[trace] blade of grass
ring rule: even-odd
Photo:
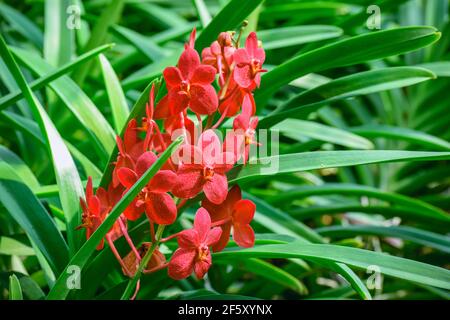
[[[22,289],[19,280],[16,275],[15,276],[14,274],[9,277],[9,300],[23,300]]]
[[[102,10],[102,13],[91,32],[91,35],[86,45],[81,52],[87,52],[105,43],[107,36],[109,27],[116,23],[120,19],[124,5],[125,1],[123,0],[111,0],[107,6],[107,7]],[[80,86],[82,85],[90,70],[92,69],[93,65],[92,61],[85,64],[75,72],[74,71],[73,77],[74,81]]]
[[[2,37],[0,35],[0,53],[15,79],[19,87],[22,91],[29,105],[45,139],[47,146],[53,165],[57,183],[59,188],[60,199],[65,216],[67,227],[68,241],[71,254],[78,248],[80,241],[80,234],[75,232],[75,228],[80,224],[79,198],[84,196],[83,188],[80,181],[79,175],[76,169],[74,162],[61,137],[45,111],[30,89],[12,55]]]
[[[88,60],[109,49],[115,44],[106,44],[90,51],[78,57],[72,61],[47,74],[46,75],[35,80],[29,84],[30,88],[34,91],[38,90],[47,85],[54,80],[70,72]],[[1,110],[18,101],[23,98],[23,94],[19,89],[6,95],[0,98],[0,110]]]
[[[42,205],[29,189],[6,163],[0,162],[0,201],[2,204],[35,245],[38,250],[42,253],[54,273],[58,273],[62,271],[68,260],[68,247],[62,235],[57,228],[55,223]]]
[[[179,137],[161,154],[155,162],[127,192],[123,196],[115,206],[110,213],[99,227],[72,258],[68,265],[76,265],[82,270],[98,244],[101,240],[112,227],[124,210],[138,194],[148,182],[157,172],[182,142],[181,136]],[[69,274],[63,271],[55,284],[51,289],[46,299],[64,299],[69,292],[69,288],[66,285],[66,281]]]
[[[96,146],[100,157],[105,158],[105,151],[108,155],[115,146],[115,135],[113,130],[107,121],[87,95],[67,76],[63,76],[49,84],[51,88],[55,91],[69,109],[77,118],[86,129],[93,141],[95,147]],[[55,70],[41,58],[22,49],[14,48],[13,51],[16,57],[18,57],[23,64],[30,68],[39,75],[43,76]]]
[[[292,242],[287,244],[263,245],[248,249],[229,249],[213,255],[215,259],[227,258],[231,259],[254,258],[300,258],[313,261],[340,262],[358,268],[367,270],[368,267],[374,265],[378,266],[383,274],[417,283],[424,284],[440,288],[450,289],[450,271],[445,269],[428,264],[377,252],[341,246],[325,244],[307,244],[300,242]]]
[[[379,163],[400,161],[439,160],[446,160],[450,159],[450,152],[433,152],[411,151],[381,150],[369,150],[363,151],[350,150],[346,151],[323,151],[307,152],[260,158],[256,162],[244,167],[240,166],[236,167],[229,172],[229,182],[234,183],[251,178],[263,178],[268,175],[311,170],[316,169],[330,168],[350,166],[374,163]]]
[[[433,27],[405,27],[365,34],[339,41],[299,55],[285,62],[262,76],[262,82],[261,87],[255,94],[255,98],[257,105],[261,108],[265,105],[274,92],[291,81],[312,72],[316,72],[332,68],[356,64],[365,62],[411,51],[427,46],[437,41],[440,37],[440,33]]]
[[[103,73],[103,76],[107,91],[111,109],[116,130],[116,132],[120,132],[124,126],[129,114],[129,110],[127,102],[118,78],[112,67],[107,59],[104,55],[100,54],[99,57]]]
[[[245,18],[256,8],[261,4],[263,0],[244,1],[238,0],[231,0],[211,21],[203,30],[196,41],[196,49],[202,49],[210,45],[217,37],[219,33],[223,31],[232,30],[242,23]]]

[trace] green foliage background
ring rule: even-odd
[[[214,264],[204,282],[190,278],[176,283],[163,271],[143,276],[138,299],[206,299],[210,298],[321,299],[448,299],[450,286],[449,255],[450,114],[448,110],[450,25],[448,0],[349,0],[345,1],[205,0],[94,0],[0,1],[0,299],[122,299],[128,282],[108,249],[97,253],[94,248],[139,189],[139,185],[130,190],[91,239],[85,243],[83,234],[73,230],[80,222],[79,200],[88,175],[93,177],[96,185],[105,183],[110,173],[109,159],[116,155],[114,136],[121,133],[128,118],[142,116],[151,81],[158,84],[163,68],[175,64],[191,29],[196,26],[199,34],[196,44],[198,51],[213,42],[220,31],[238,30],[244,18],[249,21],[244,35],[255,29],[266,51],[268,72],[263,76],[261,88],[255,92],[261,128],[280,131],[280,170],[268,171],[263,162],[232,171],[229,181],[240,184],[247,197],[258,205],[253,225],[257,233],[256,247],[244,250],[232,247],[213,256]],[[66,284],[73,264],[81,268],[81,290],[69,290]],[[174,232],[191,224],[196,207],[191,204],[172,227]],[[131,235],[137,243],[149,236],[145,220],[131,224]],[[144,186],[180,141],[176,142],[139,182]],[[368,28],[376,21],[369,5],[379,6],[381,30]],[[380,271],[383,285],[375,289],[366,286],[375,280],[373,270]],[[118,240],[123,255],[127,247]],[[164,252],[168,253],[174,248],[169,243]]]

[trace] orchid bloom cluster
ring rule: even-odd
[[[250,33],[245,42],[245,47],[239,49],[239,41],[234,41],[232,32],[222,32],[214,42],[199,55],[194,47],[195,28],[180,57],[176,67],[167,67],[163,73],[168,92],[154,107],[154,87],[151,88],[149,101],[146,107],[146,116],[139,121],[135,118],[128,122],[123,138],[117,137],[118,152],[108,189],[100,187],[94,192],[91,178],[88,179],[85,199],[81,199],[82,212],[82,227],[86,228],[87,239],[97,229],[120,199],[153,164],[161,153],[169,146],[175,135],[184,135],[184,143],[153,177],[123,212],[105,238],[126,276],[133,277],[144,256],[154,243],[152,255],[143,272],[148,273],[168,267],[168,276],[174,279],[183,279],[194,273],[198,279],[203,278],[212,264],[211,251],[217,252],[225,249],[232,233],[234,241],[241,247],[253,247],[255,239],[254,232],[250,224],[255,212],[255,204],[249,200],[242,199],[240,187],[236,185],[229,189],[226,173],[240,160],[244,165],[248,161],[250,145],[257,144],[255,132],[258,121],[252,91],[259,87],[265,54],[254,32]],[[194,219],[193,228],[176,233],[161,239],[155,238],[155,224],[161,226],[171,225],[176,221],[178,212],[187,201],[203,193],[204,197]],[[150,224],[151,240],[136,248],[127,231],[127,222],[139,219],[144,213]],[[168,262],[157,245],[175,238],[178,242],[178,247]],[[233,116],[233,129],[228,133],[222,143],[215,131],[224,120]],[[113,242],[123,236],[132,250],[122,259]],[[198,118],[196,123],[188,117],[188,109]],[[96,249],[103,249],[103,239]],[[203,125],[202,116],[207,124]]]

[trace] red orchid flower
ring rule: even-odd
[[[88,176],[88,180],[86,186],[86,200],[80,198],[80,203],[83,211],[82,218],[82,224],[76,228],[78,230],[82,228],[86,228],[86,238],[89,239],[96,229],[100,226],[115,204],[120,198],[120,194],[117,199],[114,199],[114,204],[112,199],[118,195],[118,192],[122,192],[120,187],[114,191],[111,183],[107,193],[107,191],[101,187],[97,188],[96,193],[93,192],[93,187],[92,178]],[[118,222],[117,221],[108,232],[106,237],[110,237],[113,241],[122,236],[122,231]],[[105,244],[103,238],[97,248],[97,250],[101,250]],[[126,223],[125,219],[121,217],[122,221]]]
[[[171,224],[176,220],[177,212],[176,206],[171,196],[166,193],[173,188],[176,182],[176,177],[175,173],[169,170],[159,170],[155,175],[132,202],[124,211],[125,216],[131,220],[136,220],[145,212],[150,220],[158,224],[166,225]],[[118,171],[118,177],[120,182],[127,190],[133,186],[137,181],[157,159],[156,155],[153,152],[147,151],[140,156],[136,163],[135,170],[127,168],[120,168]]]
[[[242,106],[242,113],[235,117],[233,124],[233,131],[228,131],[224,143],[224,151],[231,152],[235,155],[236,161],[239,161],[242,157],[244,165],[247,161],[249,156],[250,145],[258,143],[255,138],[258,121],[258,117],[252,117],[254,106],[253,96],[251,94],[247,94],[244,99]]]
[[[260,85],[261,76],[260,72],[266,72],[267,70],[261,68],[265,60],[265,54],[264,49],[258,47],[258,40],[255,32],[251,32],[246,40],[245,48],[237,49],[233,56],[236,65],[234,71],[234,79],[240,87],[252,90]]]
[[[200,63],[200,58],[197,52],[193,47],[193,39],[195,36],[195,28],[191,36],[191,40],[189,45],[185,45],[185,49],[179,59],[177,67],[167,67],[163,73],[167,85],[168,95],[162,99],[162,105],[166,104],[171,115],[181,112],[189,106],[196,114],[206,114],[210,115],[216,111],[218,106],[218,99],[214,87],[210,84],[215,80],[216,71],[214,67]]]
[[[204,208],[199,208],[194,219],[194,227],[191,229],[182,231],[178,237],[179,248],[174,253],[168,265],[168,275],[175,280],[180,280],[188,277],[193,271],[198,279],[202,279],[209,269],[211,265],[211,259],[210,246],[215,244],[220,238],[222,231],[219,227],[211,228],[211,220],[209,214]]]
[[[219,241],[213,246],[213,251],[216,252],[223,250],[228,243],[230,236],[231,229],[233,229],[233,238],[239,246],[247,248],[254,246],[255,236],[250,223],[253,218],[256,208],[255,204],[250,200],[242,199],[241,193],[241,189],[236,185],[229,191],[226,199],[222,204],[218,205],[215,204],[206,199],[202,201],[202,206],[210,213],[213,225],[221,223],[222,234]]]
[[[217,73],[219,73],[220,85],[224,85],[225,81],[224,74],[227,74],[233,61],[233,55],[236,49],[233,47],[230,33],[226,32],[223,32],[219,34],[218,40],[214,41],[211,46],[203,49],[202,54],[202,63],[213,66],[216,68]]]
[[[113,186],[116,187],[120,184],[117,174],[118,170],[123,167],[128,168],[133,168],[138,157],[142,154],[144,145],[144,141],[138,137],[138,132],[137,121],[133,118],[128,124],[125,130],[123,141],[118,135],[116,138],[117,145],[119,151],[113,172],[112,176]]]
[[[152,256],[149,261],[146,267],[143,271],[144,274],[152,273],[166,266],[166,259],[163,253],[156,247],[153,252]],[[134,252],[132,251],[122,260],[127,269],[123,268],[124,274],[132,277],[135,275],[139,265],[139,262]],[[153,244],[149,242],[145,242],[139,247],[138,252],[140,257],[143,258],[152,245]]]
[[[180,198],[193,198],[203,190],[207,198],[212,202],[218,204],[222,203],[226,198],[228,186],[227,178],[225,173],[231,169],[235,162],[235,156],[230,152],[223,152],[220,141],[218,137],[213,130],[207,130],[202,133],[196,146],[190,145],[183,145],[180,152],[179,167],[177,172],[178,180],[172,192],[176,196]]]
[[[231,117],[237,114],[241,108],[243,100],[246,95],[250,94],[250,90],[241,88],[235,81],[233,78],[230,78],[229,86],[223,99],[221,99],[218,109],[221,114],[227,113],[226,114],[227,117]],[[253,113],[256,111],[254,109]]]
[[[80,202],[82,209],[82,224],[76,228],[78,230],[82,228],[86,228],[86,239],[89,239],[94,232],[101,224],[104,218],[103,212],[99,198],[94,194],[93,189],[92,178],[88,176],[88,180],[86,185],[85,200],[80,197]],[[103,238],[98,245],[96,250],[101,250],[104,246],[104,242]]]
[[[102,210],[102,214],[103,220],[105,219],[112,209],[122,197],[125,188],[121,185],[114,187],[112,181],[108,186],[107,190],[101,187],[97,188],[96,195],[100,201]],[[117,221],[108,233],[107,235],[114,241],[123,235],[122,228],[121,230],[120,225]],[[120,220],[126,228],[127,221],[125,216],[121,215]]]

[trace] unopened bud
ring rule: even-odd
[[[222,48],[223,47],[232,46],[232,36],[230,32],[221,32],[218,37],[218,42]]]

